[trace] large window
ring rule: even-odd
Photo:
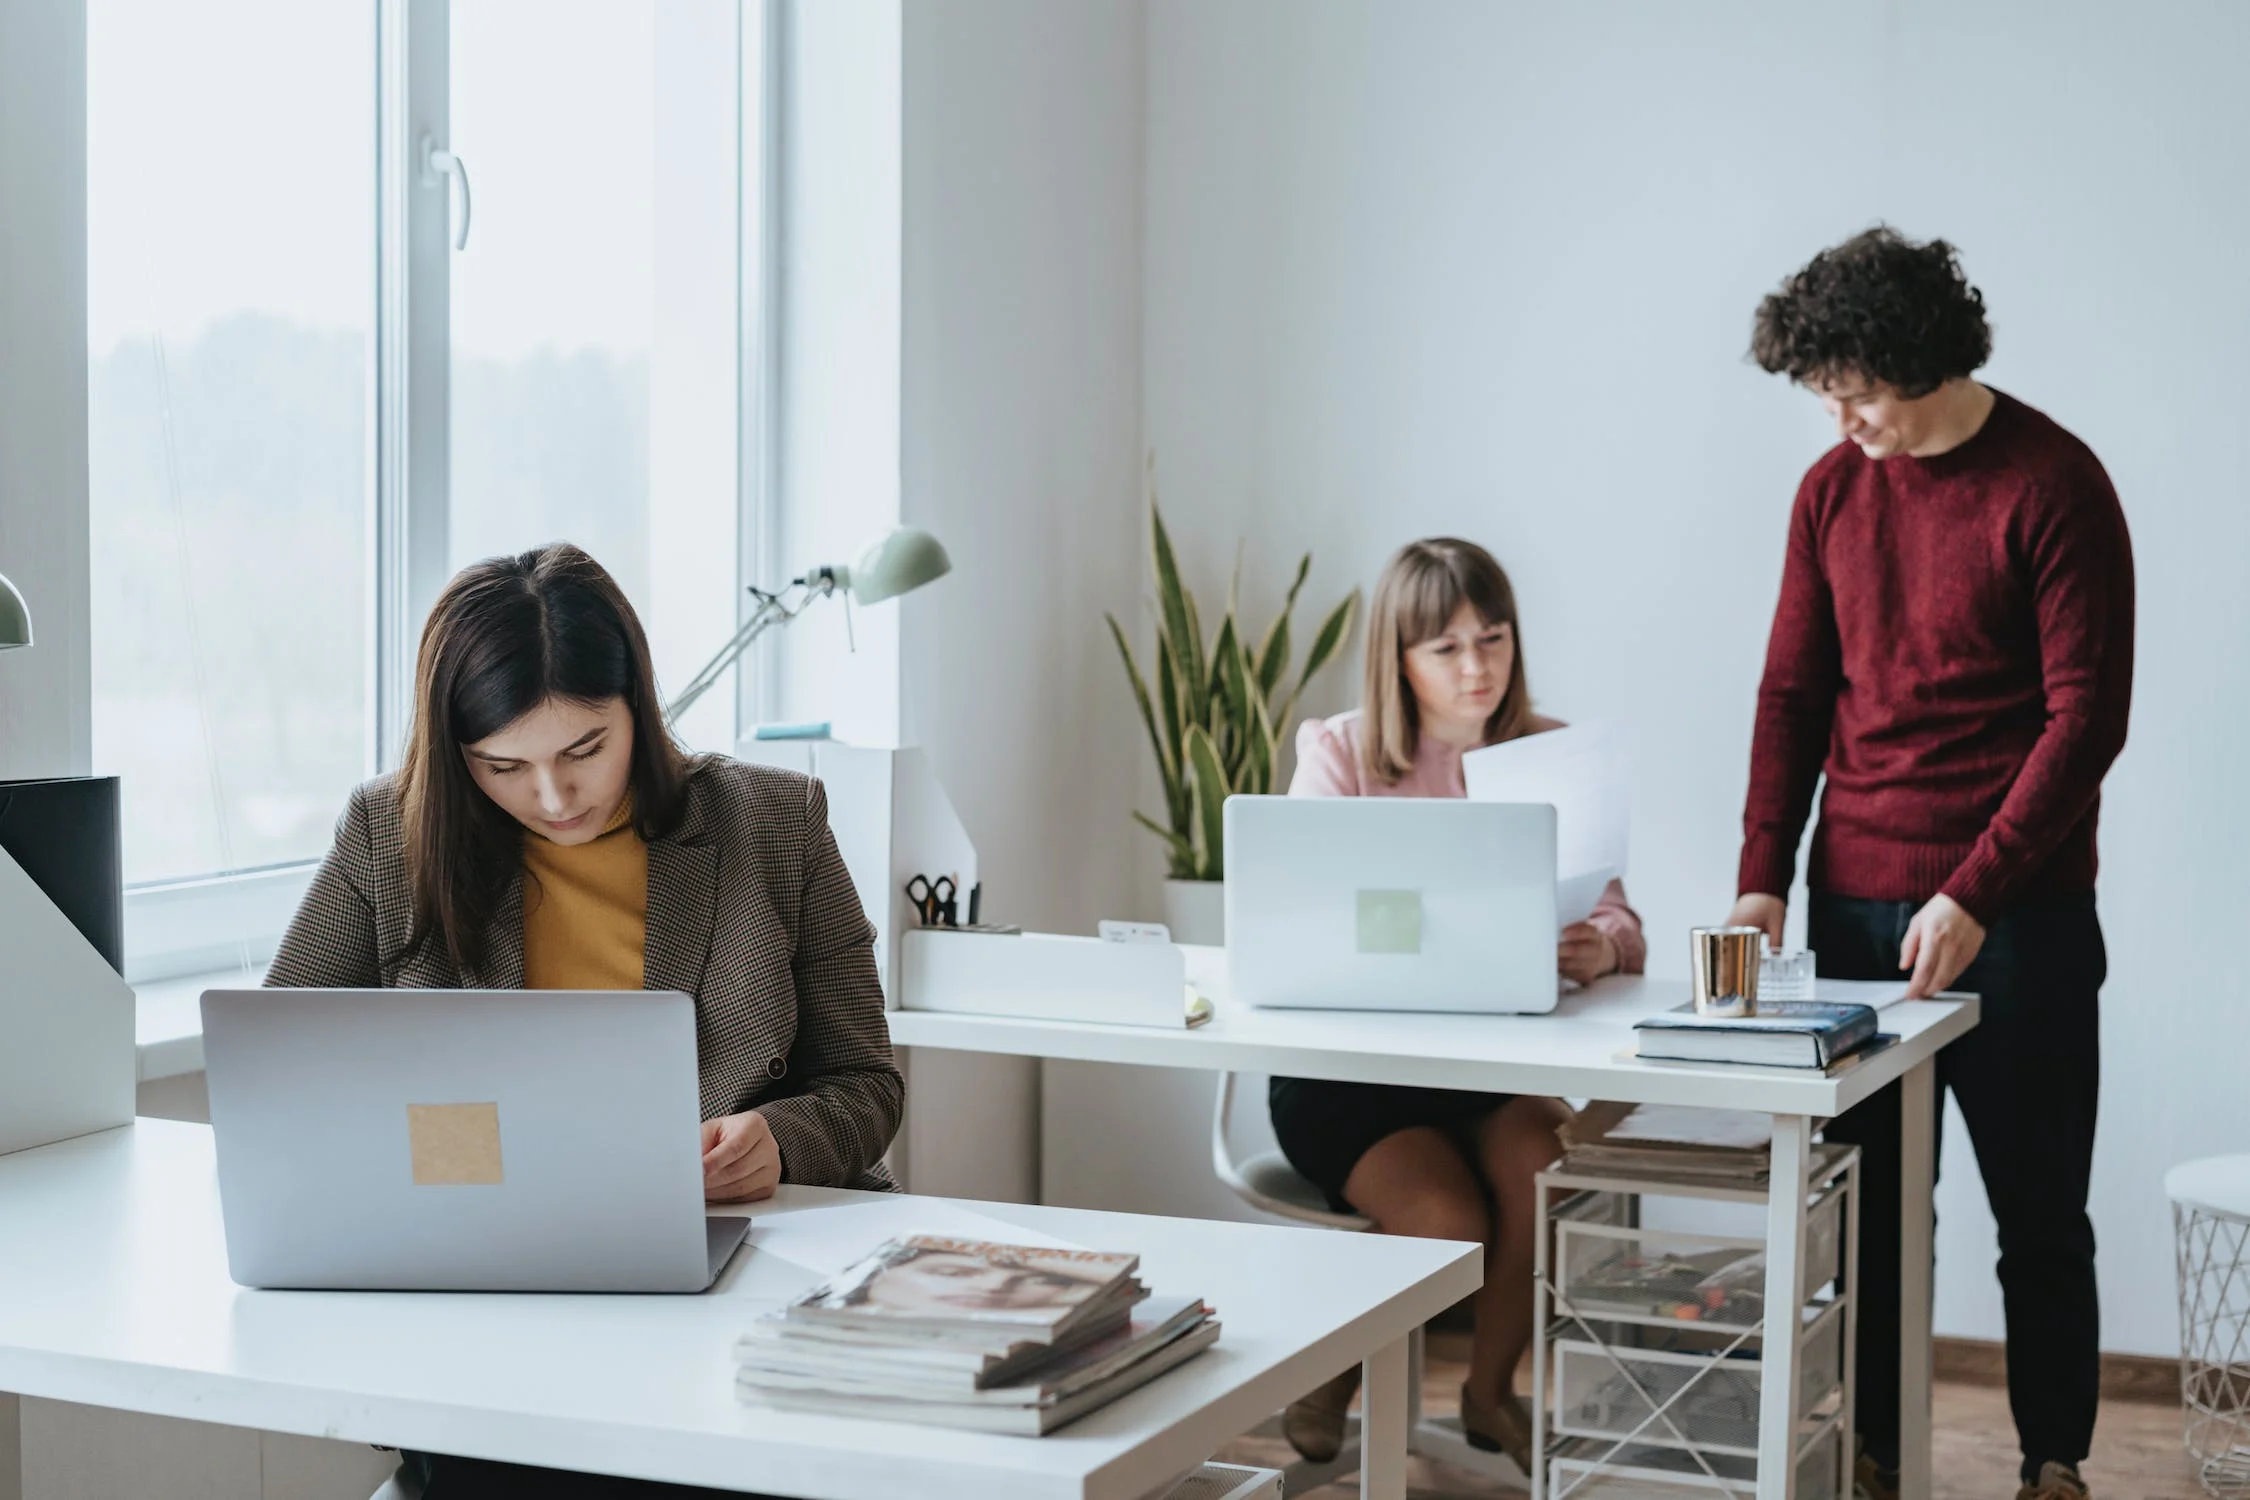
[[[761,0],[202,0],[89,0],[89,301],[95,762],[124,780],[129,969],[140,978],[263,959],[320,854],[350,786],[396,764],[409,712],[413,642],[435,591],[461,563],[558,539],[578,542],[613,571],[649,627],[661,681],[679,685],[732,630],[762,520],[765,16]],[[730,747],[743,713],[738,680],[708,695],[679,728],[691,744]]]
[[[88,296],[94,744],[100,768],[123,776],[128,878],[145,883],[301,861],[323,851],[344,790],[369,770],[368,659],[369,396],[376,318],[374,12],[291,0],[200,0],[193,6],[94,0],[88,9]]]

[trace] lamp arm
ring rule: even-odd
[[[759,606],[723,647],[668,704],[665,711],[667,719],[675,723],[706,693],[714,686],[766,629],[793,618],[809,599],[800,601],[793,607],[779,595],[753,590]]]
[[[676,724],[679,718],[719,681],[757,638],[772,626],[789,622],[816,600],[840,591],[836,568],[822,566],[791,582],[800,592],[793,601],[781,593],[771,593],[752,587],[749,591],[757,601],[757,607],[726,644],[665,707],[666,719]]]

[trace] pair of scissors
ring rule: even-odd
[[[950,877],[941,875],[933,881],[917,873],[906,883],[905,892],[916,907],[922,926],[957,926],[956,884]]]

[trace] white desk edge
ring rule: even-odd
[[[1979,1009],[1976,996],[1952,994],[1934,1001],[1899,1001],[1884,1008],[1883,1029],[1901,1040],[1835,1073],[1784,1068],[1650,1063],[1633,1058],[1630,1020],[1686,998],[1685,982],[1634,979],[1629,990],[1594,988],[1548,1016],[1483,1016],[1253,1009],[1217,997],[1213,1021],[1200,1028],[1167,1028],[896,1009],[888,1017],[894,1045],[1060,1059],[1708,1107],[1831,1119],[1900,1077],[1975,1026]],[[1649,1003],[1618,1012],[1619,995],[1649,996]],[[1599,1002],[1609,1014],[1574,1015],[1574,1005]]]
[[[582,1410],[541,1410],[501,1387],[471,1402],[407,1387],[397,1348],[373,1365],[355,1357],[327,1367],[288,1328],[368,1331],[358,1303],[377,1300],[420,1327],[441,1302],[447,1326],[482,1317],[500,1339],[523,1332],[522,1313],[547,1304],[582,1337],[618,1339],[617,1315],[648,1308],[650,1347],[679,1353],[681,1317],[698,1318],[697,1348],[716,1316],[729,1340],[746,1309],[698,1299],[243,1292],[224,1279],[208,1127],[148,1119],[133,1125],[0,1157],[0,1195],[28,1194],[58,1212],[102,1215],[100,1225],[42,1223],[40,1235],[132,1230],[132,1254],[74,1254],[79,1300],[123,1310],[141,1305],[148,1287],[113,1284],[118,1276],[194,1273],[200,1283],[166,1327],[73,1319],[61,1343],[0,1341],[0,1390],[174,1417],[711,1484],[760,1480],[742,1467],[746,1452],[766,1454],[768,1482],[799,1493],[895,1494],[899,1466],[910,1465],[925,1493],[955,1497],[1139,1496],[1223,1445],[1346,1358],[1395,1355],[1411,1329],[1475,1289],[1483,1273],[1476,1247],[1414,1241],[1414,1251],[1383,1247],[1393,1288],[1299,1345],[1273,1346],[1271,1312],[1256,1326],[1269,1336],[1233,1346],[1278,1361],[1248,1372],[1201,1360],[1044,1441],[868,1421],[793,1417],[735,1403],[723,1364],[706,1372],[701,1361],[667,1374],[695,1381],[702,1408],[654,1419],[643,1409],[595,1419]],[[1175,1258],[1181,1232],[1309,1236],[1324,1258],[1376,1249],[1372,1239],[1257,1226],[1160,1220]],[[1130,1216],[1014,1205],[968,1206],[1070,1235],[1117,1234],[1096,1222]],[[789,1188],[766,1212],[832,1200],[854,1201],[866,1195]],[[149,1216],[176,1225],[173,1243],[150,1233]],[[240,1325],[250,1313],[263,1338],[245,1343]],[[25,1239],[0,1235],[0,1251],[21,1254]],[[1207,1287],[1227,1319],[1225,1288]],[[745,1273],[739,1260],[720,1290]]]

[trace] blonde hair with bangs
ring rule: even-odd
[[[1485,743],[1496,743],[1525,733],[1532,717],[1520,624],[1512,585],[1500,564],[1484,548],[1458,538],[1438,537],[1407,543],[1386,565],[1372,595],[1366,644],[1364,707],[1360,752],[1366,775],[1384,785],[1394,785],[1412,770],[1420,742],[1419,707],[1405,673],[1405,651],[1444,632],[1463,603],[1470,605],[1487,626],[1508,625],[1514,642],[1513,669],[1500,703],[1486,726]]]

